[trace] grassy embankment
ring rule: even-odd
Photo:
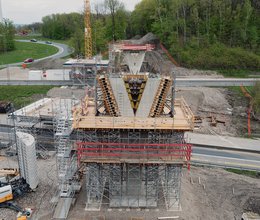
[[[0,86],[0,101],[9,101],[13,103],[16,109],[20,108],[33,102],[37,98],[34,96],[39,95],[46,95],[46,93],[54,86]]]
[[[19,42],[15,42],[15,47],[17,48],[13,51],[8,52],[0,54],[0,65],[13,63],[22,62],[26,59],[29,58],[37,59],[49,56],[54,54],[58,52],[58,48],[55,47],[50,45],[39,44],[35,43]]]
[[[243,170],[237,169],[227,168],[226,170],[229,172],[236,173],[236,174],[248,176],[254,178],[260,178],[260,172],[255,171]]]
[[[174,51],[175,49],[172,49],[172,54],[177,54],[177,57],[181,65],[190,68],[206,69],[215,70],[227,77],[260,77],[260,55],[250,51],[244,49],[239,47],[229,47],[223,44],[217,43],[208,46],[202,47],[198,47],[195,43],[194,45],[190,44],[182,49],[177,49],[179,51]]]

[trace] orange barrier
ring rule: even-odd
[[[176,61],[171,55],[168,50],[164,47],[162,43],[160,41],[160,46],[161,48],[166,54],[172,63],[178,67],[180,67],[180,66]]]
[[[249,105],[247,110],[248,118],[248,135],[250,138],[251,134],[251,112],[253,109],[253,100],[252,96],[251,96],[243,85],[240,86],[242,92],[246,98],[247,97],[249,100]]]

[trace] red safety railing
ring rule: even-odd
[[[123,46],[122,44],[120,48],[121,50],[134,51],[151,51],[155,49],[155,46],[151,44],[140,45],[134,44],[123,44]]]
[[[77,150],[78,160],[79,164],[82,158],[87,159],[104,159],[102,160],[109,159],[140,159],[149,161],[166,162],[166,163],[175,160],[184,164],[187,164],[189,170],[190,166],[190,162],[192,149],[192,145],[184,143],[185,144],[139,144],[117,143],[83,142],[77,142]]]
[[[160,45],[161,48],[166,54],[172,63],[178,67],[180,67],[180,66],[177,62],[172,56],[169,52],[164,46],[161,42]]]

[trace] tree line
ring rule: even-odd
[[[117,0],[106,0],[102,3],[95,4],[95,5],[92,9],[91,19],[93,40],[93,49],[95,53],[98,53],[106,50],[108,42],[112,40],[125,39],[126,37],[126,31],[130,14],[130,13],[125,10],[123,3]],[[60,14],[55,14],[47,16],[42,19],[42,23],[41,32],[43,36],[52,39],[61,40],[70,39],[70,43],[75,50],[76,55],[84,54],[84,12],[80,13]]]
[[[250,67],[255,68],[260,68],[260,58],[254,55],[256,54],[260,55],[260,4],[258,0],[142,0],[136,7],[132,14],[131,18],[133,34],[138,34],[142,35],[150,31],[159,36],[161,40],[170,51],[179,61],[188,66],[194,66],[210,68],[228,67],[235,68],[246,68]],[[240,56],[243,62],[240,62]],[[237,53],[238,57],[234,57]],[[206,64],[204,60],[208,60]],[[250,50],[250,53],[245,52]]]
[[[107,50],[107,43],[113,40],[117,40],[131,38],[137,35],[141,36],[151,32],[157,35],[161,41],[175,58],[183,65],[190,67],[209,68],[245,68],[260,69],[260,2],[257,0],[142,0],[135,8],[133,12],[127,11],[120,0],[105,0],[101,3],[96,3],[92,9],[91,24],[92,22],[93,47],[95,54]],[[58,14],[47,16],[42,19],[42,25],[41,30],[43,36],[53,39],[70,39],[70,43],[75,49],[75,54],[84,54],[84,12],[80,13]]]
[[[6,52],[9,51],[14,50],[15,48],[14,38],[15,30],[14,26],[11,21],[7,20],[2,21],[4,22],[0,22],[0,53]]]

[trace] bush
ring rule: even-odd
[[[10,51],[15,49],[14,36],[15,30],[13,24],[8,20],[4,20],[4,22],[0,23],[0,53],[3,52]]]
[[[255,114],[259,114],[260,112],[260,82],[257,82],[253,88],[252,90],[253,104],[254,111],[257,113]]]
[[[253,70],[256,69],[260,69],[260,56],[257,55],[242,48],[236,47],[238,48],[231,48],[219,43],[216,43],[210,46],[198,49],[193,45],[191,46],[187,46],[182,50],[180,52],[180,63],[185,66],[190,68],[211,69],[249,69]]]

